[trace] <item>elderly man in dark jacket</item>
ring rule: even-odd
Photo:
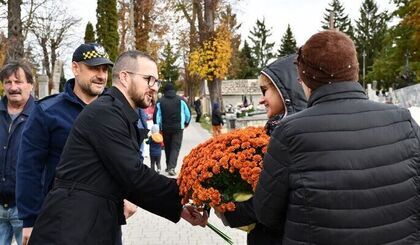
[[[407,110],[392,105],[376,103],[368,100],[363,89],[358,82],[358,65],[355,47],[350,38],[341,32],[329,30],[313,35],[300,50],[298,58],[298,69],[306,93],[309,97],[307,109],[284,119],[275,130],[271,137],[260,178],[254,195],[254,208],[258,221],[281,234],[282,244],[365,244],[420,244],[420,224],[417,219],[420,209],[419,178],[420,156],[420,129]]]
[[[26,122],[33,109],[35,103],[31,93],[33,86],[33,78],[30,66],[22,62],[10,62],[4,66],[0,72],[0,80],[3,84],[5,92],[5,96],[0,102],[0,172],[1,176],[0,189],[0,244],[11,244],[13,234],[18,244],[22,244],[22,222],[18,217],[18,211],[15,200],[16,167],[22,132]]]

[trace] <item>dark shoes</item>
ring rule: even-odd
[[[167,171],[170,176],[175,176],[176,174],[175,170],[174,169],[170,169]]]

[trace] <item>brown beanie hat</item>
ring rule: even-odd
[[[359,68],[356,49],[354,44],[350,37],[340,31],[332,30],[326,30],[313,35],[299,50],[297,61],[299,74],[301,79],[307,86],[313,90],[325,84],[336,82],[349,81],[358,81]]]

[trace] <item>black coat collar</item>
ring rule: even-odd
[[[130,122],[137,122],[138,119],[139,121],[139,116],[137,112],[133,109],[126,98],[119,89],[115,87],[111,87],[106,93],[113,97],[114,98],[118,99],[122,104],[122,108],[125,115],[126,114]]]
[[[324,85],[320,87],[313,91],[308,101],[308,108],[319,103],[336,100],[343,99],[369,99],[366,95],[362,86],[358,82],[351,81],[347,82],[337,82],[329,84]]]

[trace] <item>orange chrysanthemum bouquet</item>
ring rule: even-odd
[[[180,193],[183,197],[182,202],[185,204],[191,201],[194,205],[201,206],[210,206],[220,212],[235,210],[235,206],[234,201],[244,201],[251,197],[258,181],[261,170],[263,159],[263,155],[266,153],[269,137],[265,132],[264,128],[258,127],[250,127],[242,129],[236,130],[210,139],[194,148],[184,159],[181,171],[178,180],[178,184],[180,187]]]

